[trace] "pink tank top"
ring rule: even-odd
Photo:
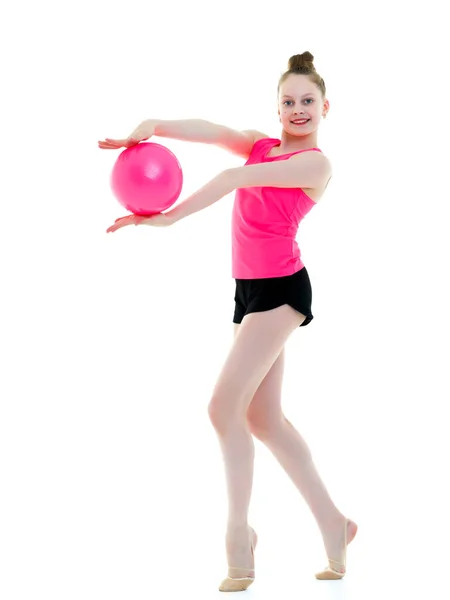
[[[232,277],[236,279],[268,278],[291,275],[303,268],[300,250],[295,238],[301,221],[316,203],[300,188],[250,187],[236,189],[232,215]],[[264,138],[254,144],[246,165],[286,159],[295,154],[307,151],[322,151],[316,147],[268,158],[267,153],[275,146],[280,145],[280,139]]]

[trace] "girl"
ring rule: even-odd
[[[311,52],[290,57],[287,71],[281,76],[278,86],[278,114],[282,129],[281,139],[273,139],[257,131],[235,131],[226,127],[199,120],[166,121],[148,120],[139,125],[127,139],[99,141],[100,148],[113,149],[132,146],[154,135],[218,145],[246,159],[245,166],[225,170],[191,196],[168,212],[146,217],[131,215],[119,219],[106,231],[111,232],[128,225],[168,226],[214,203],[236,189],[232,218],[232,275],[235,281],[234,343],[221,371],[208,405],[208,414],[217,433],[224,460],[229,506],[226,540],[228,575],[218,588],[222,591],[243,591],[254,581],[254,553],[258,535],[247,523],[252,486],[254,451],[253,435],[268,447],[300,492],[313,513],[321,533],[329,565],[316,575],[316,579],[341,579],[346,571],[346,548],[356,535],[357,525],[338,510],[329,495],[315,467],[307,444],[284,415],[281,406],[281,396],[285,343],[294,330],[311,322],[311,283],[295,238],[300,222],[322,197],[332,174],[330,161],[317,146],[317,133],[321,118],[325,118],[329,108],[324,81],[315,70]]]

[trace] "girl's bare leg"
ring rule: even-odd
[[[303,438],[290,422],[285,417],[281,408],[281,395],[285,353],[284,348],[254,395],[247,411],[247,420],[251,433],[267,446],[299,491],[312,512],[321,532],[328,557],[340,559],[343,551],[345,517],[334,504],[313,462],[310,450]],[[351,520],[347,528],[347,541],[349,542],[355,537],[357,525]],[[239,326],[235,326],[236,333]]]
[[[246,412],[255,392],[277,358],[291,332],[298,328],[305,317],[287,305],[272,310],[247,315],[243,320],[214,389],[208,409],[211,421],[218,435],[224,462],[229,504],[226,538],[227,557],[229,566],[249,568],[249,575],[253,566],[253,559],[250,548],[250,533],[247,520],[253,480],[254,443],[246,419]],[[230,577],[237,576],[231,570]],[[245,576],[244,572],[239,576]]]

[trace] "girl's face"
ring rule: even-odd
[[[306,135],[317,129],[323,115],[328,109],[328,101],[323,102],[321,94],[318,88],[307,76],[300,74],[292,74],[283,82],[279,89],[278,106],[278,113],[283,127],[286,132],[295,136],[301,136]],[[309,119],[304,125],[303,121],[304,119]]]

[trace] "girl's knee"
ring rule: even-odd
[[[258,417],[247,415],[247,425],[250,432],[258,439],[262,441],[265,440],[270,439],[277,436],[285,423],[286,420],[281,411],[276,418],[273,414],[266,416],[268,417],[259,415]]]
[[[231,424],[239,424],[246,425],[245,414],[240,412],[236,406],[234,409],[230,406],[230,401],[226,402],[226,399],[218,397],[213,397],[209,403],[208,408],[208,416],[213,426],[218,432],[223,433],[227,430]]]
[[[212,398],[208,405],[208,415],[211,422],[213,426],[216,430],[222,430],[226,422],[227,417],[226,412],[220,401],[214,398]]]

